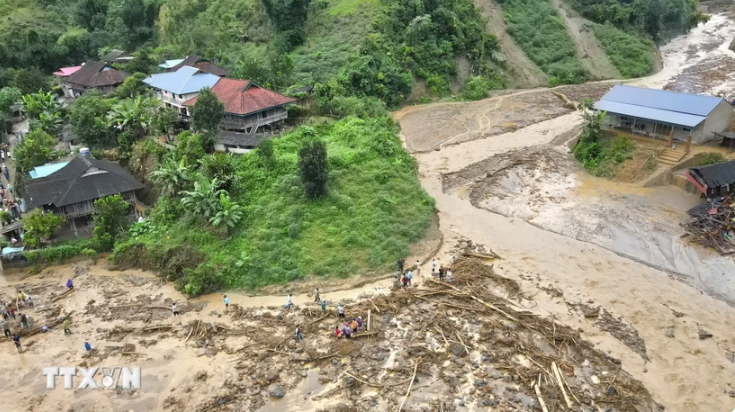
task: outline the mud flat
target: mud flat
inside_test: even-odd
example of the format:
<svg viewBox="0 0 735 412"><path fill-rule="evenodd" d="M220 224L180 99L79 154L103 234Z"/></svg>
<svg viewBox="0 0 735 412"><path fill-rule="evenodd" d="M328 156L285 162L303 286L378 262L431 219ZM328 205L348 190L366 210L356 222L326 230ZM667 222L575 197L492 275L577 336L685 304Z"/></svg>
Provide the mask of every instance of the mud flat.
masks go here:
<svg viewBox="0 0 735 412"><path fill-rule="evenodd" d="M348 340L336 340L331 332L340 321L332 307L323 313L315 302L289 309L279 306L246 309L234 304L226 313L221 306L183 301L181 296L145 272L116 273L82 262L67 268L52 269L25 279L11 279L11 286L34 294L37 307L20 309L29 315L34 329L50 319L71 315L73 335L65 335L59 326L24 339L24 351L17 354L9 341L3 346L2 389L14 395L3 403L10 410L162 410L185 411L226 410L272 411L279 410L342 410L347 411L392 410L403 403L403 410L473 410L491 407L502 410L540 409L541 401L551 410L601 408L612 411L663 411L642 383L628 374L620 360L602 351L581 336L579 331L527 308L536 302L514 281L503 277L486 262L461 257L464 252L484 253L483 247L464 242L452 244L457 259L452 283L444 283L427 276L408 290L398 288L358 300L341 300L349 317L360 315L369 326ZM143 370L141 390L66 391L62 389L46 390L41 368L51 365L94 367L137 365ZM607 318L602 310L594 328L625 331L616 335L621 342L636 341L629 336L631 327L622 321ZM66 276L75 279L77 291L59 300ZM168 306L177 301L182 314L174 318ZM297 343L293 331L299 325L306 339ZM84 354L82 344L86 339L94 346L91 354ZM581 312L574 315L581 320L593 317Z"/></svg>

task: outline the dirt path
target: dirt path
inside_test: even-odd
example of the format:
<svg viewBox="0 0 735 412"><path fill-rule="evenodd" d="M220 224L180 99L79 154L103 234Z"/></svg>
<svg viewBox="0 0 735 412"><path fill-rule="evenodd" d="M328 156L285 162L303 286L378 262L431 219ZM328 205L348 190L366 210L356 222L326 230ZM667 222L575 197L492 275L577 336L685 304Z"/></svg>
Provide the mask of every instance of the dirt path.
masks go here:
<svg viewBox="0 0 735 412"><path fill-rule="evenodd" d="M622 77L618 71L609 59L606 52L602 48L589 25L593 24L584 19L564 4L562 0L551 0L559 15L563 20L569 34L575 43L577 49L577 53L583 65L589 72L593 79L618 79Z"/></svg>
<svg viewBox="0 0 735 412"><path fill-rule="evenodd" d="M513 70L510 76L511 82L511 87L517 87L530 88L540 86L544 86L548 84L548 79L545 73L534 63L525 54L506 31L506 27L500 6L492 0L474 0L474 4L481 9L483 14L488 20L486 30L496 36L500 43L502 52L506 58L508 64Z"/></svg>

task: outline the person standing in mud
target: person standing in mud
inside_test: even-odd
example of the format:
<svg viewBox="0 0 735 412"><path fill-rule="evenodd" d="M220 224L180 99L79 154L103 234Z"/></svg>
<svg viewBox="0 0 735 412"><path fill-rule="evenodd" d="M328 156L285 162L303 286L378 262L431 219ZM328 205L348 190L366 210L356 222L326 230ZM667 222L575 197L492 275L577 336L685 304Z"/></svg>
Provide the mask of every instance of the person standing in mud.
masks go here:
<svg viewBox="0 0 735 412"><path fill-rule="evenodd" d="M403 273L404 268L405 264L405 261L403 257L400 257L397 262L399 275L400 274Z"/></svg>
<svg viewBox="0 0 735 412"><path fill-rule="evenodd" d="M20 318L21 324L23 328L28 329L29 327L28 319L26 315L24 314L20 314Z"/></svg>
<svg viewBox="0 0 735 412"><path fill-rule="evenodd" d="M227 312L230 304L230 301L226 294L223 296L225 307L225 312Z"/></svg>
<svg viewBox="0 0 735 412"><path fill-rule="evenodd" d="M340 306L337 307L338 317L341 318L345 318L344 307Z"/></svg>
<svg viewBox="0 0 735 412"><path fill-rule="evenodd" d="M342 334L342 333L339 328L339 326L336 326L335 329L334 333L337 340L339 340Z"/></svg>
<svg viewBox="0 0 735 412"><path fill-rule="evenodd" d="M176 303L173 303L172 306L172 312L174 316L178 316L180 314Z"/></svg>
<svg viewBox="0 0 735 412"><path fill-rule="evenodd" d="M2 329L5 337L9 337L12 335L11 334L7 320L3 319L1 320L0 321L0 326Z"/></svg>
<svg viewBox="0 0 735 412"><path fill-rule="evenodd" d="M296 340L296 342L300 342L303 341L303 336L301 330L299 326L297 326L295 330Z"/></svg>
<svg viewBox="0 0 735 412"><path fill-rule="evenodd" d="M12 339L19 353L20 351L21 353L21 345L20 336L16 333L13 337Z"/></svg>
<svg viewBox="0 0 735 412"><path fill-rule="evenodd" d="M6 320L8 319L8 311L6 306L2 304L0 304L0 313L5 321Z"/></svg>
<svg viewBox="0 0 735 412"><path fill-rule="evenodd" d="M34 306L33 298L29 295L27 295L26 298L26 303L29 308L33 308Z"/></svg>
<svg viewBox="0 0 735 412"><path fill-rule="evenodd" d="M349 340L351 337L352 331L347 323L346 322L343 328L343 331L345 338Z"/></svg>
<svg viewBox="0 0 735 412"><path fill-rule="evenodd" d="M407 274L406 273L407 284L410 286L412 282L413 272L409 270Z"/></svg>
<svg viewBox="0 0 735 412"><path fill-rule="evenodd" d="M285 306L287 308L291 308L293 306L292 299L292 294L289 294L287 298L287 302Z"/></svg>
<svg viewBox="0 0 735 412"><path fill-rule="evenodd" d="M74 287L74 286L73 282L71 278L69 278L66 283L66 288L67 286L68 290L72 290Z"/></svg>
<svg viewBox="0 0 735 412"><path fill-rule="evenodd" d="M409 280L407 276L408 275L403 275L401 279L402 285L404 289L408 287Z"/></svg>
<svg viewBox="0 0 735 412"><path fill-rule="evenodd" d="M434 276L436 275L437 266L437 262L436 259L432 259L431 266L431 275Z"/></svg>
<svg viewBox="0 0 735 412"><path fill-rule="evenodd" d="M70 329L70 321L67 317L63 322L63 327L64 333L65 335L70 334L72 333Z"/></svg>
<svg viewBox="0 0 735 412"><path fill-rule="evenodd" d="M10 303L8 310L9 315L14 321L16 318L16 308L11 304Z"/></svg>
<svg viewBox="0 0 735 412"><path fill-rule="evenodd" d="M421 266L420 262L417 258L416 263L415 271L418 276L420 274Z"/></svg>
<svg viewBox="0 0 735 412"><path fill-rule="evenodd" d="M326 299L322 299L321 302L321 308L322 312L325 312L326 310L327 303Z"/></svg>
<svg viewBox="0 0 735 412"><path fill-rule="evenodd" d="M84 346L86 352L89 357L89 355L92 349L91 344L87 341L85 341Z"/></svg>
<svg viewBox="0 0 735 412"><path fill-rule="evenodd" d="M440 282L441 281L443 281L445 276L445 269L443 265L440 265L438 273Z"/></svg>
<svg viewBox="0 0 735 412"><path fill-rule="evenodd" d="M315 293L315 297L314 302L320 302L321 300L319 289L320 288L316 288Z"/></svg>

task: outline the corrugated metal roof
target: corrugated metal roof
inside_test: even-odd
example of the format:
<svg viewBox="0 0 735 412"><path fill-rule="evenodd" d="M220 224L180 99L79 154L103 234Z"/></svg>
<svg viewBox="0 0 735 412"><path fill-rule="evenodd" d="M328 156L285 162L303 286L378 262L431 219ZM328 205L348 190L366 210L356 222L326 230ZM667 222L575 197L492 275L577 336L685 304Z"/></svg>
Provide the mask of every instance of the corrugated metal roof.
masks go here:
<svg viewBox="0 0 735 412"><path fill-rule="evenodd" d="M735 160L706 166L688 168L690 172L700 177L706 184L709 188L713 188L735 184Z"/></svg>
<svg viewBox="0 0 735 412"><path fill-rule="evenodd" d="M203 72L196 68L185 66L174 72L155 74L144 80L145 83L155 88L168 91L177 94L183 94L196 93L205 87L212 87L219 81L220 77L212 74Z"/></svg>
<svg viewBox="0 0 735 412"><path fill-rule="evenodd" d="M171 68L183 62L185 60L183 59L175 59L173 60L167 60L163 63L158 65L160 66L159 67L167 69Z"/></svg>
<svg viewBox="0 0 735 412"><path fill-rule="evenodd" d="M30 175L33 179L45 177L53 173L67 165L70 162L62 162L49 164L35 167L34 169L29 172Z"/></svg>
<svg viewBox="0 0 735 412"><path fill-rule="evenodd" d="M681 93L623 85L616 85L606 94L602 97L601 101L605 101L621 103L643 107L700 116L707 116L723 99L718 97Z"/></svg>
<svg viewBox="0 0 735 412"><path fill-rule="evenodd" d="M623 115L652 120L659 122L682 126L691 128L695 127L706 119L706 117L646 107L629 104L601 100L594 104L594 109Z"/></svg>

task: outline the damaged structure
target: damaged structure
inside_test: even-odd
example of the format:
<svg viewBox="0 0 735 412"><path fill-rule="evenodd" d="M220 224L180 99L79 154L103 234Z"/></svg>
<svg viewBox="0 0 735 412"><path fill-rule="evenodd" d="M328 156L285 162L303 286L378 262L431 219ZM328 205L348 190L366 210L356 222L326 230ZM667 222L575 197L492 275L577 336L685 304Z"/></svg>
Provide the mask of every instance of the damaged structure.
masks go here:
<svg viewBox="0 0 735 412"><path fill-rule="evenodd" d="M733 192L735 181L735 160L704 166L690 167L686 174L687 179L706 197L709 198L728 195Z"/></svg>
<svg viewBox="0 0 735 412"><path fill-rule="evenodd" d="M728 130L733 118L733 106L721 97L697 95L622 85L616 85L594 105L594 110L606 112L604 128L615 133L626 133L668 141L670 145L675 141L682 141L700 144L713 139L715 134Z"/></svg>

